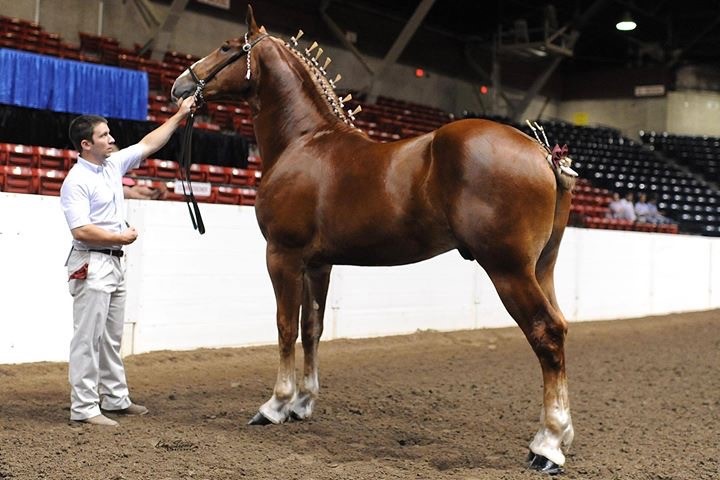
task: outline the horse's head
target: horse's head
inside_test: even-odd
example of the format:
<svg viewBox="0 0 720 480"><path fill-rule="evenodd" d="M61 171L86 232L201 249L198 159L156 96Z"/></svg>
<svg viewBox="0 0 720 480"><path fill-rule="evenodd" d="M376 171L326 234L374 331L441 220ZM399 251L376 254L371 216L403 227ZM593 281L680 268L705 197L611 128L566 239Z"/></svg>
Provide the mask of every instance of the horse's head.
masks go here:
<svg viewBox="0 0 720 480"><path fill-rule="evenodd" d="M176 79L171 90L171 97L175 100L193 95L197 96L200 103L205 100L230 99L245 99L248 95L251 88L251 80L253 69L252 51L254 46L268 35L263 27L258 27L254 18L252 8L248 6L246 21L248 30L244 37L226 41L223 45L191 66Z"/></svg>

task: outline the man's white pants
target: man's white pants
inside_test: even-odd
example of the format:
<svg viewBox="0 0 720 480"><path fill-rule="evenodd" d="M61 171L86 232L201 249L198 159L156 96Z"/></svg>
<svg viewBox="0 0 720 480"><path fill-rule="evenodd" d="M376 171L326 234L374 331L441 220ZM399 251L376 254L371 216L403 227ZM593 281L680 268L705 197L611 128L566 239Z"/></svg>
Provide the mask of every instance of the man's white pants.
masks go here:
<svg viewBox="0 0 720 480"><path fill-rule="evenodd" d="M98 252L79 251L74 248L68 260L68 273L70 277L87 264L87 278L69 279L69 289L74 301L73 312L74 332L70 347L69 370L69 381L71 385L71 420L82 420L101 414L100 409L115 410L127 408L131 405L120 349L123 330L126 292L124 275L125 259Z"/></svg>

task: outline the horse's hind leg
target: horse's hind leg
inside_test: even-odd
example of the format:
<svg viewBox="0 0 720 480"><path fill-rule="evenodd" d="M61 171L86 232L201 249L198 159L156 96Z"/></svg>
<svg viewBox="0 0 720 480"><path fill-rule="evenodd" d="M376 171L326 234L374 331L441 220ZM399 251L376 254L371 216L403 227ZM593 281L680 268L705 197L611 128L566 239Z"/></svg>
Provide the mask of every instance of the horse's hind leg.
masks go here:
<svg viewBox="0 0 720 480"><path fill-rule="evenodd" d="M289 418L291 407L297 396L295 364L295 345L298 335L299 312L302 294L303 284L302 263L298 255L277 249L268 244L267 255L267 265L275 293L277 306L277 322L280 359L276 381L272 397L260 407L259 412L250 420L250 424L282 423Z"/></svg>
<svg viewBox="0 0 720 480"><path fill-rule="evenodd" d="M540 427L530 445L531 454L530 463L531 468L552 474L561 472L565 461L561 446L569 444L573 438L573 428L570 413L565 365L564 342L567 330L567 324L561 313L555 309L536 279L535 272L528 268L524 271L512 272L488 272L505 306L521 328L538 358L542 368L544 388L543 406L540 418Z"/></svg>
<svg viewBox="0 0 720 480"><path fill-rule="evenodd" d="M312 414L315 402L319 393L318 346L323 330L323 320L330 278L331 266L324 266L310 269L305 272L303 281L304 283L301 322L301 331L304 354L304 368L303 379L298 396L291 406L291 415L295 418L300 420L309 418Z"/></svg>

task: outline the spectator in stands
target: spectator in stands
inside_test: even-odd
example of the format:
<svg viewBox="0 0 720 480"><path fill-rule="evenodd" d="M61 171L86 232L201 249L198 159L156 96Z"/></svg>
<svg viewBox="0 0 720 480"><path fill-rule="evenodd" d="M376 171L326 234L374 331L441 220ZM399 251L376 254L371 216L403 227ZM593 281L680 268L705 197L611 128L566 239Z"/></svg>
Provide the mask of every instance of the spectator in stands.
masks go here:
<svg viewBox="0 0 720 480"><path fill-rule="evenodd" d="M154 187L137 184L135 180L131 177L126 176L122 178L124 199L137 199L150 200L163 199L167 194L167 189L162 187L163 186Z"/></svg>
<svg viewBox="0 0 720 480"><path fill-rule="evenodd" d="M634 208L635 213L638 222L649 222L650 207L647 201L647 195L641 192L638 197L638 201L635 203Z"/></svg>
<svg viewBox="0 0 720 480"><path fill-rule="evenodd" d="M627 192L624 197L620 201L622 207L619 219L626 220L634 222L636 219L633 200L634 200L634 196L632 192Z"/></svg>
<svg viewBox="0 0 720 480"><path fill-rule="evenodd" d="M73 298L73 337L70 345L69 376L71 387L71 420L106 426L118 426L117 422L103 415L101 410L124 415L144 415L149 409L130 400L120 348L124 324L124 312L126 292L124 275L125 267L122 246L134 243L139 233L125 221L125 208L122 190L122 176L166 144L175 130L194 107L194 98L179 101L179 110L162 125L148 134L138 143L115 153L111 152L114 141L104 117L86 115L75 118L70 124L69 137L79 153L78 160L66 177L61 188L61 205L73 238L73 247L68 258L69 290Z"/></svg>
<svg viewBox="0 0 720 480"><path fill-rule="evenodd" d="M620 218L624 208L622 204L620 196L618 192L614 192L612 195L612 199L608 206L609 210L608 216L611 218Z"/></svg>
<svg viewBox="0 0 720 480"><path fill-rule="evenodd" d="M619 193L615 192L613 194L613 198L609 205L610 212L609 213L610 218L624 220L635 221L636 218L632 201L633 201L633 196L632 192L628 192L624 198L620 197Z"/></svg>
<svg viewBox="0 0 720 480"><path fill-rule="evenodd" d="M651 196L647 201L648 209L647 222L655 224L667 224L674 223L670 219L666 217L658 210L657 205L657 201L655 196Z"/></svg>

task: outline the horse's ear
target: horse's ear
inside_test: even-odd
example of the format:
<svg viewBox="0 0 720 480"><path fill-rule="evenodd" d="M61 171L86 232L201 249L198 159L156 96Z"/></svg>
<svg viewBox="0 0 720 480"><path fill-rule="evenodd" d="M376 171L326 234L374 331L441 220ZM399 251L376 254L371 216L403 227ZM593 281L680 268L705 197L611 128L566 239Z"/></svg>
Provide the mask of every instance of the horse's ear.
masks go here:
<svg viewBox="0 0 720 480"><path fill-rule="evenodd" d="M264 26L260 26L259 31L263 34L267 34L267 31Z"/></svg>
<svg viewBox="0 0 720 480"><path fill-rule="evenodd" d="M259 30L255 20L253 10L249 3L246 16L246 23L248 28L248 32L251 34L257 33Z"/></svg>

